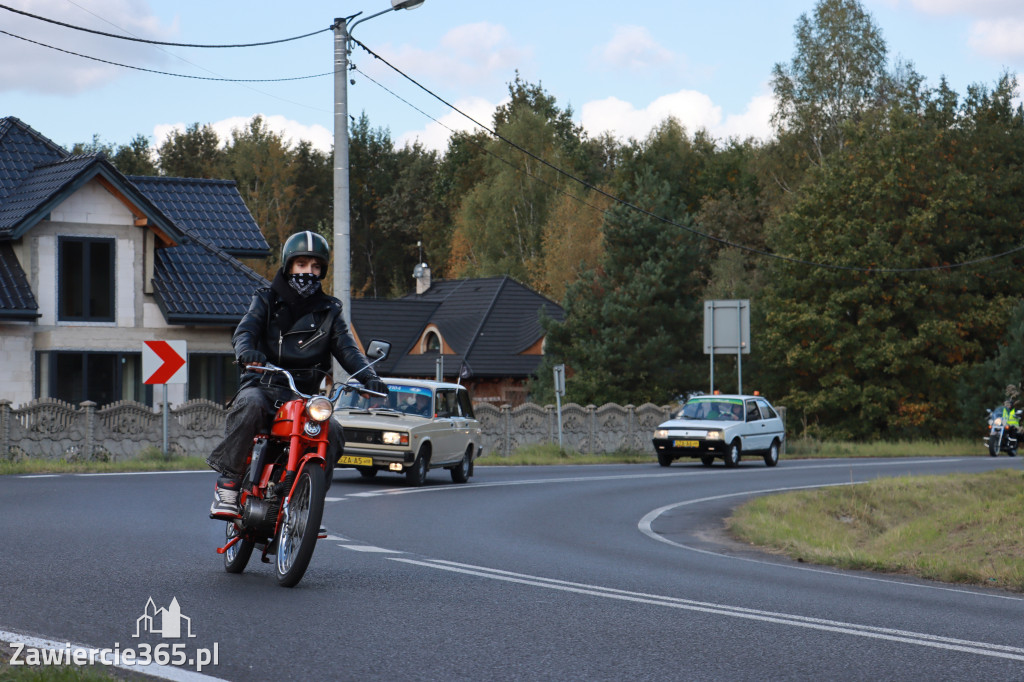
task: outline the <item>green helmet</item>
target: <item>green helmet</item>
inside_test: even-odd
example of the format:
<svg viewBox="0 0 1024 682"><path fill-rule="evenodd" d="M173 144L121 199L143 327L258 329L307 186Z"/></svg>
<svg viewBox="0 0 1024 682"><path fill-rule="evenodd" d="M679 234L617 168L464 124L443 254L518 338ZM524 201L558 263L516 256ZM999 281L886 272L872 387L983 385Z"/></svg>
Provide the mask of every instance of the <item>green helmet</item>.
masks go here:
<svg viewBox="0 0 1024 682"><path fill-rule="evenodd" d="M321 260L325 269L330 261L330 248L326 239L319 234L311 231L302 231L292 235L287 239L282 248L281 262L283 269L287 273L291 259L300 256L309 256Z"/></svg>

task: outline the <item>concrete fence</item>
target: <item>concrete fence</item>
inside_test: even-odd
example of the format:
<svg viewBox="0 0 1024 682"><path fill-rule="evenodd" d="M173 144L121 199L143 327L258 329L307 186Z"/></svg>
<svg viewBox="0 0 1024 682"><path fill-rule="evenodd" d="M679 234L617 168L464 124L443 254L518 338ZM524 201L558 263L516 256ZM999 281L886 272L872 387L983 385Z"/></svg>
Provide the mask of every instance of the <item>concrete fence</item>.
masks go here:
<svg viewBox="0 0 1024 682"><path fill-rule="evenodd" d="M99 408L89 400L77 406L47 397L13 409L10 400L0 400L0 458L17 459L24 457L77 460L119 460L135 458L146 447L162 448L163 439L163 417L160 411L135 402L122 401ZM670 408L647 404L638 407L609 404L600 407L571 404L562 407L563 447L585 453L607 453L622 450L648 451L652 430L669 416ZM526 445L558 442L558 421L555 406L528 403L515 407L477 403L474 408L484 431L484 455L506 456ZM169 409L168 448L173 454L206 455L223 437L226 409L210 401L194 400Z"/></svg>
<svg viewBox="0 0 1024 682"><path fill-rule="evenodd" d="M59 400L47 398L34 401L15 409L9 400L0 400L0 458L15 459L23 457L76 460L119 460L135 458L145 447L161 448L163 440L163 414L147 406L133 401L120 401L98 409L95 403L86 400L77 407ZM168 423L168 449L176 455L208 453L223 436L226 410L218 404L203 400L193 400L170 409Z"/></svg>

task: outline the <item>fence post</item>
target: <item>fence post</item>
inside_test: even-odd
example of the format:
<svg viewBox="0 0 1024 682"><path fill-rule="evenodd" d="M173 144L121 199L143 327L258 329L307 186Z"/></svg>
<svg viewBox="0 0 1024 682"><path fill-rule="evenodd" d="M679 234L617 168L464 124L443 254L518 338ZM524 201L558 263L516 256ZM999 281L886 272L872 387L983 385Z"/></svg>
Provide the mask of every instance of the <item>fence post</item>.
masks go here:
<svg viewBox="0 0 1024 682"><path fill-rule="evenodd" d="M546 404L544 407L547 417L546 421L547 421L548 430L547 443L553 443L557 442L557 417L555 405Z"/></svg>
<svg viewBox="0 0 1024 682"><path fill-rule="evenodd" d="M10 454L10 435L11 401L6 399L0 399L0 459L6 459Z"/></svg>
<svg viewBox="0 0 1024 682"><path fill-rule="evenodd" d="M588 440L591 454L597 454L598 452L597 446L596 411L596 405L590 404L586 406L587 414L587 421L588 425L587 429L588 433Z"/></svg>
<svg viewBox="0 0 1024 682"><path fill-rule="evenodd" d="M92 459L95 436L95 414L96 402L86 400L79 405L85 410L85 441L82 455L84 460L88 461Z"/></svg>
<svg viewBox="0 0 1024 682"><path fill-rule="evenodd" d="M506 403L501 406L503 429L503 443L502 448L503 452L503 456L508 457L511 453L511 405Z"/></svg>
<svg viewBox="0 0 1024 682"><path fill-rule="evenodd" d="M637 436L638 425L636 415L636 408L633 404L626 405L627 417L627 424L625 449L629 450L633 450L639 440Z"/></svg>

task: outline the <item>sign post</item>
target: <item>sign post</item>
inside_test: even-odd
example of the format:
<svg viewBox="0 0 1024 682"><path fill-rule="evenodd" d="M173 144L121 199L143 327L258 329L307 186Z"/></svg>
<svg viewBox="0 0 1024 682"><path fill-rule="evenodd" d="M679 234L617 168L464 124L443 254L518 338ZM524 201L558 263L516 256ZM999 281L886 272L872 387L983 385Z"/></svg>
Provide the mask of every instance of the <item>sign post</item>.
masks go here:
<svg viewBox="0 0 1024 682"><path fill-rule="evenodd" d="M561 407L561 398L565 393L565 368L564 364L560 364L553 367L554 379L554 386L556 401L556 406L558 429L559 449L562 450L563 446L563 433Z"/></svg>
<svg viewBox="0 0 1024 682"><path fill-rule="evenodd" d="M168 457L168 384L185 384L187 377L187 345L185 340L178 341L143 341L142 356L142 372L145 384L163 384L163 454Z"/></svg>
<svg viewBox="0 0 1024 682"><path fill-rule="evenodd" d="M714 356L716 352L723 353L735 352L737 355L738 393L742 393L742 354L750 354L750 300L720 300L718 301L705 301L704 336L704 353L710 355L711 364L710 381L710 392L714 394Z"/></svg>

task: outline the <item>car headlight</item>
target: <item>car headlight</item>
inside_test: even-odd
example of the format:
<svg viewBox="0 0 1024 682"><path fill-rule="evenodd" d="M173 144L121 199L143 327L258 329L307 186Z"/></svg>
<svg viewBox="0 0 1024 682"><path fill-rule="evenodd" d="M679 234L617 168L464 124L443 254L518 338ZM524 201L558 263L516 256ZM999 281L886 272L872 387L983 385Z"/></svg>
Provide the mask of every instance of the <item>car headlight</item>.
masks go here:
<svg viewBox="0 0 1024 682"><path fill-rule="evenodd" d="M723 440L723 432L720 430L709 430L706 435L707 440Z"/></svg>
<svg viewBox="0 0 1024 682"><path fill-rule="evenodd" d="M408 433L388 431L382 432L382 442L387 445L409 445L409 437Z"/></svg>
<svg viewBox="0 0 1024 682"><path fill-rule="evenodd" d="M658 429L654 431L653 438L658 439L663 439L668 437L668 429Z"/></svg>
<svg viewBox="0 0 1024 682"><path fill-rule="evenodd" d="M325 421L331 417L334 407L330 400L325 397L319 396L313 398L307 403L306 410L307 415L313 420L319 422Z"/></svg>

